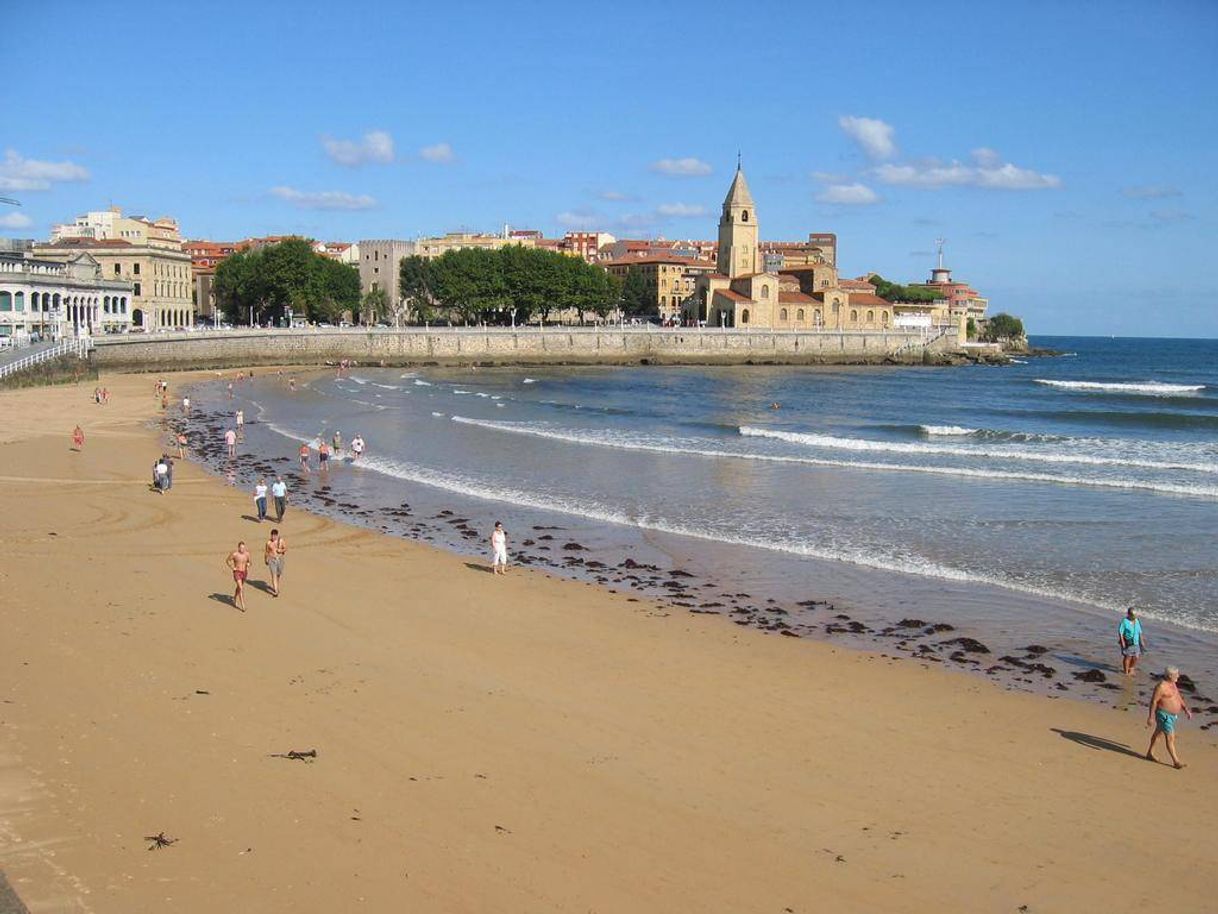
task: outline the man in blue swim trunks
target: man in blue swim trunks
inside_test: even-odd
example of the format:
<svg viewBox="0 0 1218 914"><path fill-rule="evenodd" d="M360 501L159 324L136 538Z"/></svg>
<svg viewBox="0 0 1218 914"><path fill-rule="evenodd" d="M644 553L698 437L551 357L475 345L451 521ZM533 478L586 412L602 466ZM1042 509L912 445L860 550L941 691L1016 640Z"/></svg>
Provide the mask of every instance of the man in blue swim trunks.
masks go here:
<svg viewBox="0 0 1218 914"><path fill-rule="evenodd" d="M1134 608L1130 607L1127 611L1126 617L1121 621L1118 631L1118 640L1122 655L1123 671L1125 675L1133 675L1139 659L1145 648L1141 624Z"/></svg>
<svg viewBox="0 0 1218 914"><path fill-rule="evenodd" d="M1183 711L1191 721L1192 713L1184 701L1177 684L1180 677L1178 667L1168 667L1153 693L1149 708L1146 726L1156 725L1145 758L1151 761L1157 761L1153 753L1159 737L1163 736L1174 767L1178 770L1186 766L1178 758L1175 743L1175 732L1177 717Z"/></svg>

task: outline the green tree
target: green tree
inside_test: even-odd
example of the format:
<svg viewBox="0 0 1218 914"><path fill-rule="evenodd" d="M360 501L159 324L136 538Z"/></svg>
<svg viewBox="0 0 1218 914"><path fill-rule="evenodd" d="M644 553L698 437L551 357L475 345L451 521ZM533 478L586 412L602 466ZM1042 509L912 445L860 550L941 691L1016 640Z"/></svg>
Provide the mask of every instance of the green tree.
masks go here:
<svg viewBox="0 0 1218 914"><path fill-rule="evenodd" d="M377 286L365 293L361 301L360 316L360 324L373 325L389 316L389 309L388 296L385 290Z"/></svg>
<svg viewBox="0 0 1218 914"><path fill-rule="evenodd" d="M1006 313L998 313L987 320L984 332L984 338L989 341L1012 340L1018 340L1024 338L1025 332L1022 321L1018 318Z"/></svg>
<svg viewBox="0 0 1218 914"><path fill-rule="evenodd" d="M967 319L966 330L967 338L971 340L976 339L977 335L977 327L974 318L970 317Z"/></svg>
<svg viewBox="0 0 1218 914"><path fill-rule="evenodd" d="M621 302L622 310L626 315L631 317L654 314L657 310L657 302L643 273L638 267L632 266L628 270L622 286Z"/></svg>
<svg viewBox="0 0 1218 914"><path fill-rule="evenodd" d="M432 267L433 261L418 255L413 255L401 259L399 269L399 288L401 297L407 308L407 316L416 323L426 323L434 320L439 302L435 289L435 273Z"/></svg>
<svg viewBox="0 0 1218 914"><path fill-rule="evenodd" d="M887 281L877 273L873 273L868 276L868 280L876 287L876 294L887 301L918 302L931 302L943 296L939 291L918 285L902 285Z"/></svg>

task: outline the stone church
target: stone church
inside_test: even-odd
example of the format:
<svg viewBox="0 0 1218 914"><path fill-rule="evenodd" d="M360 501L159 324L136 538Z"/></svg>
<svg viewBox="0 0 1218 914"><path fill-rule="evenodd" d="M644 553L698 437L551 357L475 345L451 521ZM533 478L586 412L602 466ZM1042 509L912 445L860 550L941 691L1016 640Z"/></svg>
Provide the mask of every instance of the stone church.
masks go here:
<svg viewBox="0 0 1218 914"><path fill-rule="evenodd" d="M775 272L765 269L765 258L761 251L757 212L742 168L739 164L725 200L719 223L716 272L700 275L686 315L692 320L705 321L707 327L731 327L739 329L810 330L881 330L892 326L892 305L873 294L847 292L839 283L836 267L825 259L780 268Z"/></svg>

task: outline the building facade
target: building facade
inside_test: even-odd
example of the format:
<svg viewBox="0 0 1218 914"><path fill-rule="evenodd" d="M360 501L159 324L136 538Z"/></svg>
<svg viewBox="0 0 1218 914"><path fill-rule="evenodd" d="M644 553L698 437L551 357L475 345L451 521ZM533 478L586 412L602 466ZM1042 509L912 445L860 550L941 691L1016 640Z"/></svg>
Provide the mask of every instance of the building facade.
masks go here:
<svg viewBox="0 0 1218 914"><path fill-rule="evenodd" d="M0 252L0 336L55 338L127 331L130 327L133 310L133 288L130 283L106 278L102 264L86 252L79 252L65 260L39 258L23 252Z"/></svg>
<svg viewBox="0 0 1218 914"><path fill-rule="evenodd" d="M931 270L930 281L916 285L916 287L936 292L940 301L934 317L937 322L961 322L965 324L971 319L976 325L985 320L988 304L988 300L966 282L952 280L952 270L943 266L943 249L940 243L937 266Z"/></svg>
<svg viewBox="0 0 1218 914"><path fill-rule="evenodd" d="M131 291L130 325L132 329L151 331L194 326L190 256L183 251L179 240L176 249L152 243L134 243L124 240L97 240L86 237L76 237L34 246L33 253L36 258L68 263L78 254L87 254L99 264L105 280L130 283Z"/></svg>
<svg viewBox="0 0 1218 914"><path fill-rule="evenodd" d="M618 277L624 282L631 270L640 272L647 284L660 318L666 322L680 320L685 302L694 294L699 276L712 272L714 268L713 263L670 254L649 254L651 255L628 256L606 262L602 265L610 274Z"/></svg>
<svg viewBox="0 0 1218 914"><path fill-rule="evenodd" d="M403 240L383 239L379 240L360 240L357 245L359 257L358 267L360 279L361 296L376 288L385 291L391 311L398 313L403 305L400 284L400 268L402 259L419 253L415 243Z"/></svg>

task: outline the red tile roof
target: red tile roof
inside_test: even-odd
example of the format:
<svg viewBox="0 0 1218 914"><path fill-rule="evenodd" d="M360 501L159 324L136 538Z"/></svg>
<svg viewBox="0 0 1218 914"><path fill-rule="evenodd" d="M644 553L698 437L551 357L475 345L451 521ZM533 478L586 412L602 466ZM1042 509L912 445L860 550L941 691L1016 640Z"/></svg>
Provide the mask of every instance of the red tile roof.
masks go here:
<svg viewBox="0 0 1218 914"><path fill-rule="evenodd" d="M789 304L810 304L817 301L815 298L802 292L794 291L784 291L780 290L778 298L780 303Z"/></svg>
<svg viewBox="0 0 1218 914"><path fill-rule="evenodd" d="M726 297L733 301L740 303L749 303L753 301L746 296L731 289L724 290L717 290L714 295L718 296L721 295Z"/></svg>
<svg viewBox="0 0 1218 914"><path fill-rule="evenodd" d="M94 248L107 247L132 247L131 243L125 240L119 239L66 238L61 240L37 246L42 247L90 247Z"/></svg>
<svg viewBox="0 0 1218 914"><path fill-rule="evenodd" d="M849 305L880 306L889 306L891 303L875 294L850 292L849 295Z"/></svg>

